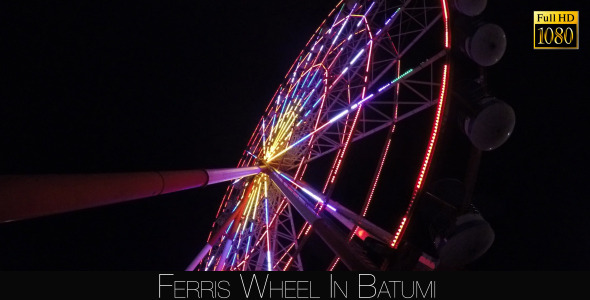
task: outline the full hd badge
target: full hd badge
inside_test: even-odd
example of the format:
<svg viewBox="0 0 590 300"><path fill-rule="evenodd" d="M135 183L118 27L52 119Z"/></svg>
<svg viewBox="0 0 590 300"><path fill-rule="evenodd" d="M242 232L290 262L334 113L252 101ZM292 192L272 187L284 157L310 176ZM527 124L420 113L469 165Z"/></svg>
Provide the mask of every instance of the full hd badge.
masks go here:
<svg viewBox="0 0 590 300"><path fill-rule="evenodd" d="M579 11L534 11L534 49L579 49Z"/></svg>

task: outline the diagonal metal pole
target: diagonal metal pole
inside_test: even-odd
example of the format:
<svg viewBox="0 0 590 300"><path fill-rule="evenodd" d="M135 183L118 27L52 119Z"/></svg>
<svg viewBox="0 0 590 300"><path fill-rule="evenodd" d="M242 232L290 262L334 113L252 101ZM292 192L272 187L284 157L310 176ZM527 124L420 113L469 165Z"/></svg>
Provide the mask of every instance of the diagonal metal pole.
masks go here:
<svg viewBox="0 0 590 300"><path fill-rule="evenodd" d="M90 174L66 174L30 175L0 175L0 223L27 219L113 204L138 199L199 187L261 173L262 167L255 166L240 168L187 170L179 171L163 171L120 173Z"/></svg>
<svg viewBox="0 0 590 300"><path fill-rule="evenodd" d="M355 248L350 245L346 239L344 234L336 230L335 226L327 219L316 213L299 194L287 185L277 172L272 169L267 169L266 172L277 187L278 187L288 200L304 219L311 225L314 230L333 252L339 256L344 264L352 271L369 270L375 270L374 266L367 259L363 259L364 255L358 251L354 251Z"/></svg>
<svg viewBox="0 0 590 300"><path fill-rule="evenodd" d="M344 226L351 230L358 226L361 229L368 235L384 243L388 244L393 237L393 235L365 218L349 209L338 202L324 195L309 185L301 181L296 181L289 175L282 173L281 176L282 176L298 186L305 189L304 193L308 193L316 197L321 198L327 207L324 211L330 214ZM359 236L363 241L364 237Z"/></svg>

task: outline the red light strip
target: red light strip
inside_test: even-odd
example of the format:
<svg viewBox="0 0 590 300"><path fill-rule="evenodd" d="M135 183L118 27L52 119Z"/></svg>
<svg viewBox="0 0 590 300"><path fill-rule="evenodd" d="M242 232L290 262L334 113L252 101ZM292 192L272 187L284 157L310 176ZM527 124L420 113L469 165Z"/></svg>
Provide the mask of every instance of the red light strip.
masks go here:
<svg viewBox="0 0 590 300"><path fill-rule="evenodd" d="M337 257L336 258L330 266L328 270L329 271L333 271L333 270L340 260L340 259L341 258Z"/></svg>
<svg viewBox="0 0 590 300"><path fill-rule="evenodd" d="M281 257L278 261L277 259L277 261L273 267L274 268L272 269L277 268L278 264L281 262L294 246L295 244L296 243L291 243L287 250L285 252Z"/></svg>
<svg viewBox="0 0 590 300"><path fill-rule="evenodd" d="M447 5L447 1L445 0L441 0L443 8L444 17L445 35L445 48L450 48L449 26L449 22Z"/></svg>
<svg viewBox="0 0 590 300"><path fill-rule="evenodd" d="M444 106L446 95L446 90L448 78L448 66L446 63L444 66L438 106L437 107L436 115L434 125L432 129L431 136L427 151L415 186L412 195L410 202L399 226L390 245L392 248L397 248L402 237L407 227L408 221L413 210L413 205L419 192L420 191L429 166L431 161L432 153L438 136L441 117Z"/></svg>
<svg viewBox="0 0 590 300"><path fill-rule="evenodd" d="M310 224L307 228L307 229L304 234L304 235L308 235L312 227Z"/></svg>
<svg viewBox="0 0 590 300"><path fill-rule="evenodd" d="M386 159L391 143L391 139L388 139L383 156L382 154L380 165L379 165L377 174L372 184L370 193L364 208L363 209L362 216L365 217L367 213L368 209L373 197L375 189L380 177L384 163Z"/></svg>
<svg viewBox="0 0 590 300"><path fill-rule="evenodd" d="M291 256L289 260L287 262L284 268L283 267L283 271L285 271L289 268L292 261L293 261L293 257Z"/></svg>
<svg viewBox="0 0 590 300"><path fill-rule="evenodd" d="M394 123L391 128L387 137L387 141L385 146L382 152L379 166L376 174L372 183L370 192L365 201L362 211L362 216L365 217L367 213L373 197L376 186L380 178L381 172L390 148L393 133L395 132L396 124ZM356 234L357 235L362 238L359 233L359 227L355 226L348 238L350 242ZM341 259L337 256L333 261L331 265L328 270L332 271ZM398 106L396 105L394 109L394 120L397 120ZM398 62L398 67L397 72L398 78L401 71L401 64L402 63ZM399 95L399 85L397 85L396 93Z"/></svg>
<svg viewBox="0 0 590 300"><path fill-rule="evenodd" d="M345 154L348 149L349 143L351 138L354 133L354 130L356 126L358 119L360 115L361 109L359 108L356 113L355 117L350 127L350 129L345 142L343 149L336 165L336 167L333 175L330 181L332 183L334 183L336 177L340 170L340 167Z"/></svg>
<svg viewBox="0 0 590 300"><path fill-rule="evenodd" d="M367 75L369 71L371 63L373 43L373 36L370 29L365 17L363 16L365 23L366 29L369 35L369 49L367 53L367 61L365 71L364 82L365 84L362 89L361 98L365 98L366 92L366 86L368 79ZM332 175L332 173L330 173L329 179L326 183L323 189L323 194L327 189L329 183L333 183L337 174ZM331 271L334 269L340 260L341 259L336 256L328 270ZM356 127L356 123L359 116L361 108L359 108L355 117L354 121L354 125L352 128ZM357 226L349 237L349 242L357 233ZM366 212L368 208L368 202L365 205L363 216ZM338 162L336 169L337 173L339 168L341 158ZM340 149L336 157L341 157ZM350 135L346 143L350 140ZM399 74L399 65L398 67L398 76ZM397 109L395 113L397 117ZM346 145L344 149L348 148ZM352 135L352 132L349 134Z"/></svg>
<svg viewBox="0 0 590 300"><path fill-rule="evenodd" d="M394 122L389 133L387 137L387 142L385 147L382 153L380 164L376 175L373 181L370 193L367 199L363 209L362 216L365 217L369 207L382 171L382 169L388 154L390 146L391 146L392 136L395 131L396 123ZM398 109L398 105L396 104L394 108L394 120L397 121ZM398 61L397 77L399 77L401 72L401 61ZM396 90L396 96L399 96L399 85L397 85ZM350 237L352 240L352 235ZM356 235L356 229L355 232Z"/></svg>
<svg viewBox="0 0 590 300"><path fill-rule="evenodd" d="M308 229L312 227L308 224L310 223L305 222L297 236L298 239L301 238L302 235L307 231L308 231L310 230Z"/></svg>

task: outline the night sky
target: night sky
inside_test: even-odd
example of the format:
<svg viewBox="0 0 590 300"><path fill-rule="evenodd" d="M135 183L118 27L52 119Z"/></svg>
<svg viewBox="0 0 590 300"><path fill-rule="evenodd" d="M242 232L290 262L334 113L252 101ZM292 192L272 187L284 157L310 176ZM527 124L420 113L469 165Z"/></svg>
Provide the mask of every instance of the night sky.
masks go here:
<svg viewBox="0 0 590 300"><path fill-rule="evenodd" d="M260 116L292 63L316 28L334 6L336 1L286 0L282 1L186 1L174 4L146 1L135 3L2 3L0 9L0 174L86 173L235 167ZM481 259L466 268L472 270L590 270L590 205L587 193L587 159L585 147L588 119L585 66L587 12L574 0L505 5L500 1L491 1L480 19L501 25L506 33L509 45L500 63L488 68L490 92L513 106L517 116L516 128L508 142L496 150L484 153L475 193L475 203L497 233L494 245ZM222 184L121 204L0 225L0 270L183 270L203 246L226 185ZM534 10L580 10L580 50L533 50L533 14Z"/></svg>

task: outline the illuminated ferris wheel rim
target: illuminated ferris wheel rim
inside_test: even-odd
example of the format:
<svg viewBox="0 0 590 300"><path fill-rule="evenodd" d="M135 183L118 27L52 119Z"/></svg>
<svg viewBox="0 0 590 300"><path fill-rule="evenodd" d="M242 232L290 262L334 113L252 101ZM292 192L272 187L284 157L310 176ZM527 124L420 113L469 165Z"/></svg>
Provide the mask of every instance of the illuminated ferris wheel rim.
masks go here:
<svg viewBox="0 0 590 300"><path fill-rule="evenodd" d="M436 107L432 128L424 159L405 214L395 232L381 233L392 247L396 247L405 230L413 208L413 203L420 191L430 163L438 135L448 81L448 62L447 53L450 48L447 3L443 1L407 1L387 8L388 1L359 1L349 5L341 1L316 31L292 66L274 95L249 141L239 167L266 164L280 176L270 181L269 175L261 174L246 180L235 181L228 189L218 212L210 240L215 230L220 240L209 247L207 257L200 265L200 270L225 269L245 270L254 269L274 270L291 268L302 269L298 246L302 236L307 235L311 227L306 223L297 233L293 227L291 204L285 200L284 191L272 187L283 180L315 203L320 210L326 206L328 213L336 211L335 206L346 209L325 195L337 175L343 158L350 143L387 128L393 132L395 124L425 109ZM301 181L309 162L332 152L338 152L323 190L304 185ZM442 46L419 61L404 58L434 28L440 25L442 19ZM382 100L387 93L395 95L393 113L385 114L379 108L388 102ZM409 101L400 97L400 87L411 91L419 101ZM364 118L364 111L373 110L386 116L379 120ZM365 217L372 195L366 198L361 215ZM419 6L418 2L438 2L433 6ZM429 71L433 74L436 68L436 75L430 75L430 82L422 76ZM286 234L277 228L290 226ZM352 233L357 233L358 224L353 224ZM430 93L418 89L425 84ZM380 169L388 152L383 152ZM402 61L411 67L401 69ZM384 53L396 56L383 58ZM292 241L279 241L280 234L283 239ZM395 76L387 78L394 70ZM373 187L379 179L377 174Z"/></svg>

